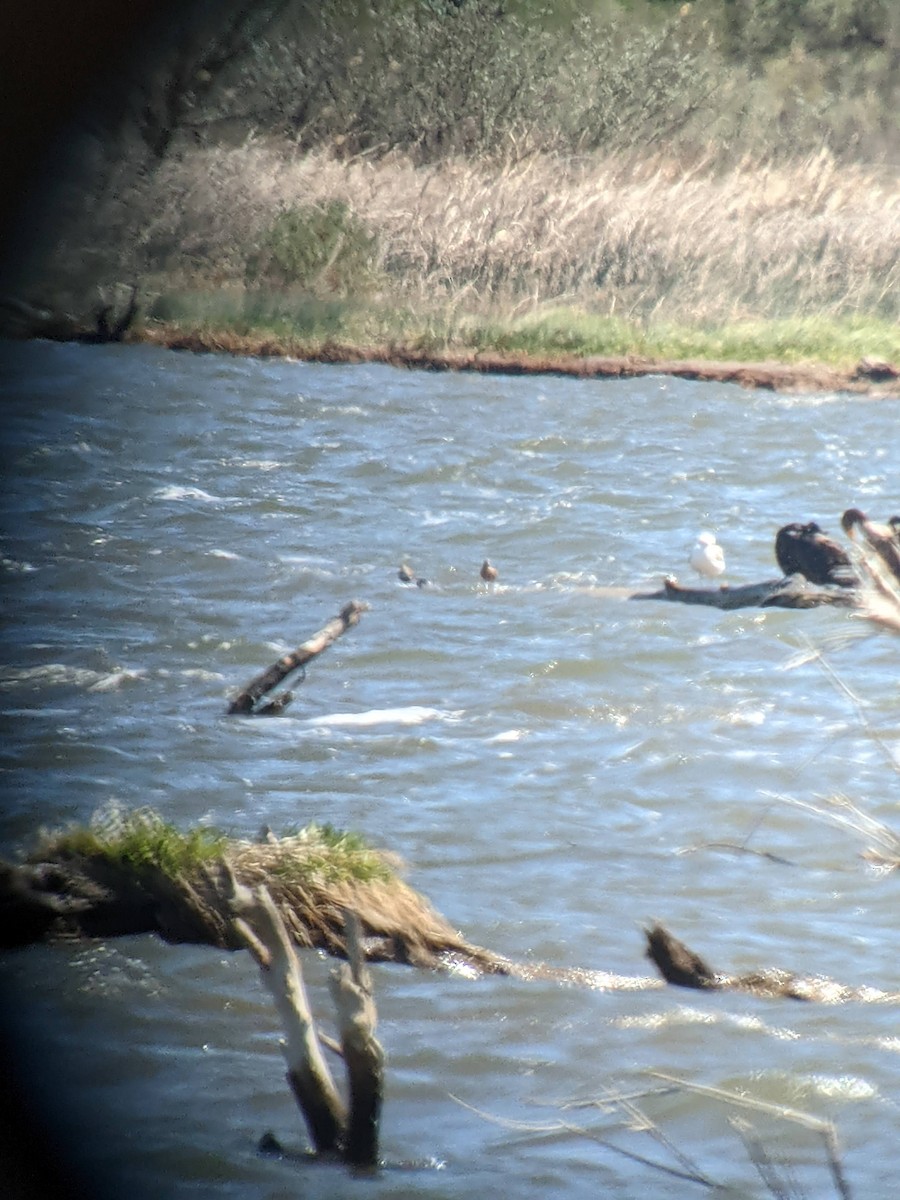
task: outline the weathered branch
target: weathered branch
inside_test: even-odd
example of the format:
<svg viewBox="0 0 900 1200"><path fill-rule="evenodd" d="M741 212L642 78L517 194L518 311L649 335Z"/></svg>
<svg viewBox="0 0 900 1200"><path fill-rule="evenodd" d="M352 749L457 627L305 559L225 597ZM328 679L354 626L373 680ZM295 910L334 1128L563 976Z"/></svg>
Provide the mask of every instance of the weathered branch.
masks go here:
<svg viewBox="0 0 900 1200"><path fill-rule="evenodd" d="M266 887L251 889L240 884L229 869L226 879L234 927L259 965L263 980L273 998L287 1037L283 1047L288 1066L288 1079L318 1154L338 1154L353 1167L371 1167L377 1165L379 1120L382 1105L384 1052L374 1035L376 1016L371 977L365 965L359 917L347 909L344 913L349 962L332 973L328 983L336 1006L349 1087L349 1113L344 1106L324 1058L305 989L301 968L285 925Z"/></svg>
<svg viewBox="0 0 900 1200"><path fill-rule="evenodd" d="M665 578L663 589L650 593L635 593L633 599L663 599L694 605L709 606L724 610L729 610L747 607L781 607L795 609L803 609L826 605L854 606L859 602L854 589L812 585L800 575L784 578L735 587L727 585L714 589L682 586L671 576Z"/></svg>
<svg viewBox="0 0 900 1200"><path fill-rule="evenodd" d="M266 888L250 889L238 883L230 872L230 901L236 930L259 965L263 981L273 997L287 1039L282 1044L288 1068L288 1080L305 1120L315 1150L320 1153L336 1152L341 1147L345 1118L344 1107L324 1058L316 1032L299 963L283 922Z"/></svg>
<svg viewBox="0 0 900 1200"><path fill-rule="evenodd" d="M339 637L358 622L369 606L363 602L351 601L343 607L339 615L333 618L321 629L295 650L285 655L265 671L253 679L235 698L230 704L227 711L228 715L272 715L284 711L293 698L292 694L287 692L259 707L259 700L282 683L289 675L303 667L310 660L323 652Z"/></svg>
<svg viewBox="0 0 900 1200"><path fill-rule="evenodd" d="M344 1142L344 1156L350 1164L360 1167L371 1167L377 1164L379 1122L383 1096L384 1053L374 1034L377 1015L373 997L371 975L365 965L360 922L355 914L346 909L345 919L349 964L344 964L332 973L329 980L330 991L337 1010L343 1054L348 1075L350 1106Z"/></svg>

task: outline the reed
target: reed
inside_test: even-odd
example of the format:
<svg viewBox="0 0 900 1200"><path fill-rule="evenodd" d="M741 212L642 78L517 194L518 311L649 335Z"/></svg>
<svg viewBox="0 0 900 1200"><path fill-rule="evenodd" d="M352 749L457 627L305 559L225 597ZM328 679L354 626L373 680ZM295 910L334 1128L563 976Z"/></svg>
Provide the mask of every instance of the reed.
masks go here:
<svg viewBox="0 0 900 1200"><path fill-rule="evenodd" d="M299 155L285 147L250 143L238 149L200 150L163 166L143 203L140 271L157 298L152 315L171 319L178 296L212 294L245 326L303 330L304 323L336 334L369 321L375 336L383 334L370 312L390 308L392 325L441 340L494 341L503 328L511 346L571 338L572 349L608 349L611 332L634 349L634 327L670 330L669 340L677 344L679 328L731 330L718 352L783 357L799 335L820 329L804 352L819 357L830 338L845 342L839 356L898 352L895 323L900 315L900 189L879 171L838 163L824 150L787 166L744 159L726 171L679 167L663 158L537 156L500 165L457 159L421 166L405 155L343 162L323 151ZM323 277L285 276L286 249L275 279L259 268L276 229L285 230L285 212L344 213L361 252L358 296L350 296L345 275L338 296ZM374 288L373 305L361 303Z"/></svg>

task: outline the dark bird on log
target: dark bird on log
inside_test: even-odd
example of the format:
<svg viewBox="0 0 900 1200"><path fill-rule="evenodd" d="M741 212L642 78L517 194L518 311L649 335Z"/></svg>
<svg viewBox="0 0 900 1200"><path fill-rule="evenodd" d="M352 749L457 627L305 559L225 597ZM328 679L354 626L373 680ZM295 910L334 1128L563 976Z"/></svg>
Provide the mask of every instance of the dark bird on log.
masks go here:
<svg viewBox="0 0 900 1200"><path fill-rule="evenodd" d="M487 584L492 584L497 580L499 572L496 567L493 566L488 559L485 559L481 567L480 574L481 579Z"/></svg>
<svg viewBox="0 0 900 1200"><path fill-rule="evenodd" d="M842 547L826 535L816 522L801 524L796 522L787 525L778 530L775 541L775 556L779 566L785 576L800 574L810 582L820 585L836 585L844 587L854 587L858 582L849 557Z"/></svg>
<svg viewBox="0 0 900 1200"><path fill-rule="evenodd" d="M415 576L413 570L408 564L404 562L401 565L398 571L398 577L401 582L410 583L415 581Z"/></svg>
<svg viewBox="0 0 900 1200"><path fill-rule="evenodd" d="M900 532L894 522L898 519L893 517L885 524L869 520L859 509L851 508L844 513L841 520L842 528L852 540L859 529L873 551L878 555L889 572L900 582Z"/></svg>

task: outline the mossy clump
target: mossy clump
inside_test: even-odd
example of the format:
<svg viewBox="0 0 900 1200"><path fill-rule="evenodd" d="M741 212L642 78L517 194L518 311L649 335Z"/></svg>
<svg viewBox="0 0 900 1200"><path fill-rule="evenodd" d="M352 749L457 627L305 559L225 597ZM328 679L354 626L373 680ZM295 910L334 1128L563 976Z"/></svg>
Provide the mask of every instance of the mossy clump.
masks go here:
<svg viewBox="0 0 900 1200"><path fill-rule="evenodd" d="M103 810L96 814L89 826L75 826L56 834L45 836L41 854L66 859L101 859L114 866L137 872L148 869L155 869L172 878L192 873L201 867L221 858L228 844L228 837L219 830L205 826L197 826L183 832L152 809L142 808L127 813L116 807Z"/></svg>
<svg viewBox="0 0 900 1200"><path fill-rule="evenodd" d="M59 833L45 834L38 858L100 860L133 873L155 869L172 879L191 876L225 858L246 864L254 860L264 865L267 873L285 883L324 884L390 882L396 875L385 853L370 847L360 834L335 828L330 823L309 825L263 842L251 842L232 838L213 826L195 826L183 832L150 807L126 812L114 806L98 811L87 826L73 826Z"/></svg>

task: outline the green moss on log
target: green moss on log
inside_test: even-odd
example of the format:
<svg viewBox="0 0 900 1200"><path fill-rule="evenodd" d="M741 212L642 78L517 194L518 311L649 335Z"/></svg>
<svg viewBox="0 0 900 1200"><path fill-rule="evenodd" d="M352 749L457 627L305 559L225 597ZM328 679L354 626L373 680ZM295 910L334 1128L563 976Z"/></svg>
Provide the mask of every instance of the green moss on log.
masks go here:
<svg viewBox="0 0 900 1200"><path fill-rule="evenodd" d="M68 860L78 858L103 860L110 865L137 872L147 868L161 871L164 875L173 878L221 858L228 842L226 834L211 827L199 826L183 832L151 809L143 808L129 813L116 809L102 810L88 826L74 826L57 833L44 834L39 852L43 856Z"/></svg>

